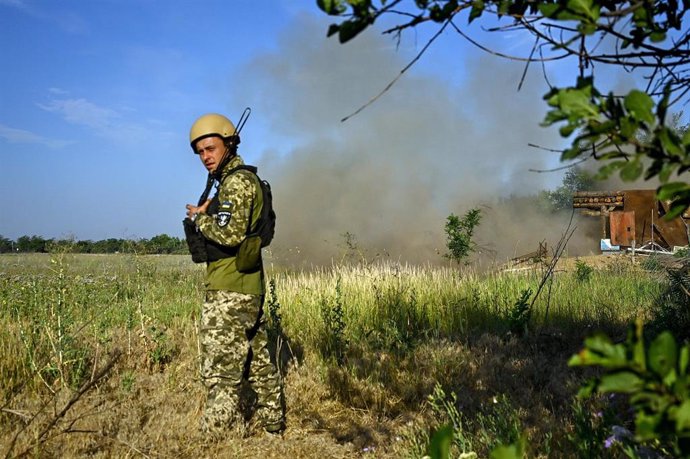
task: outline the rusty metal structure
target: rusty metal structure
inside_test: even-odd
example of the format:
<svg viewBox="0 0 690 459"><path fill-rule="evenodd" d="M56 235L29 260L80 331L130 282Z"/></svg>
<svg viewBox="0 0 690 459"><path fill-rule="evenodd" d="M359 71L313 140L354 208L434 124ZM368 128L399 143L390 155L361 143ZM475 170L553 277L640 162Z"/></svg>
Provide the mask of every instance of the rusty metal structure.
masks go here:
<svg viewBox="0 0 690 459"><path fill-rule="evenodd" d="M573 208L581 210L583 214L601 217L601 239L609 239L612 246L619 246L621 250L630 249L641 251L671 251L680 246L688 246L690 235L687 220L690 216L686 214L668 221L663 218L668 211L668 203L657 200L655 190L627 190L625 191L598 191L576 192L573 198Z"/></svg>

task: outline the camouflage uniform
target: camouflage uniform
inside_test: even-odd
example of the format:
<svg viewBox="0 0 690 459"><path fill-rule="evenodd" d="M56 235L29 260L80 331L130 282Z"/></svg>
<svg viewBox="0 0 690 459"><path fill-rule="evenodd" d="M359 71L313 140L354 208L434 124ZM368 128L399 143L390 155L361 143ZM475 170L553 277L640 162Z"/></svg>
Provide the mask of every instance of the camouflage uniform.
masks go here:
<svg viewBox="0 0 690 459"><path fill-rule="evenodd" d="M283 397L279 374L269 356L267 335L262 318L262 302L264 291L263 268L259 267L255 273L240 273L235 266L235 257L229 257L208 263L206 278L206 297L201 316L202 379L208 390L208 395L202 425L203 429L211 433L220 433L242 417L240 393L244 381L256 394L256 413L259 423L269 430L281 430L284 426ZM226 172L243 163L239 156L235 156L224 169L218 193L218 207L213 215L199 214L195 222L205 237L226 247L236 247L245 238L250 214L254 223L259 219L262 204L260 189L254 175L246 171L237 171L228 177Z"/></svg>

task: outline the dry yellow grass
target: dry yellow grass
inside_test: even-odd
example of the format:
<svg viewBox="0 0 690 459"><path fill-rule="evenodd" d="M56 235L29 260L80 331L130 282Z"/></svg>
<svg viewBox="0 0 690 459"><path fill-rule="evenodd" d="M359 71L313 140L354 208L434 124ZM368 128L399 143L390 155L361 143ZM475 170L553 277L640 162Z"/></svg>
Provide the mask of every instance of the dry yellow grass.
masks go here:
<svg viewBox="0 0 690 459"><path fill-rule="evenodd" d="M620 334L626 321L652 302L657 282L636 271L617 273L602 269L596 283L579 286L565 270L554 282L550 319L525 338L504 334L503 317L521 291L538 281L537 274L493 274L484 276L452 270L393 265L341 267L320 271L274 274L283 325L297 359L289 365L285 380L288 429L282 437L270 436L251 426L230 431L225 438L212 440L198 432L205 392L198 379L198 349L195 322L201 300L201 270L182 257L59 257L47 255L42 257L0 257L0 351L5 356L0 363L0 454L9 456L64 457L357 457L416 457L422 453L430 429L443 421L427 401L437 385L456 396L467 425L465 435L478 453L487 454L491 435L498 432L495 401L504 397L533 444L533 455L567 457L571 399L581 375L564 364L590 330L602 326ZM348 344L345 364L339 367L321 353L320 342L324 332L322 309L343 302ZM76 384L67 385L56 375L78 373L73 362L59 360L45 333L62 331L64 352L80 350L87 371L72 377ZM122 353L116 364L59 416L81 386L86 388L117 349ZM539 300L537 320L546 308L545 300ZM582 310L583 305L596 304L597 310ZM582 289L581 297L572 294L575 288ZM340 282L339 298L334 287Z"/></svg>

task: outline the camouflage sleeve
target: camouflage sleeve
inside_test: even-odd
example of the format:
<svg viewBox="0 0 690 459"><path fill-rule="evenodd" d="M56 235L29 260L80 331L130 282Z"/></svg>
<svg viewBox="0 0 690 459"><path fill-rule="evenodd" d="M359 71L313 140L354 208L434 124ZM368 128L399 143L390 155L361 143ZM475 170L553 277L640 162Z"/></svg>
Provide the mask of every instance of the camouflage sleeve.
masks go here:
<svg viewBox="0 0 690 459"><path fill-rule="evenodd" d="M225 246L235 246L240 244L245 237L253 200L256 196L256 185L247 172L240 171L231 175L222 184L219 190L219 206L218 211L215 215L199 214L195 221L201 232L206 238Z"/></svg>

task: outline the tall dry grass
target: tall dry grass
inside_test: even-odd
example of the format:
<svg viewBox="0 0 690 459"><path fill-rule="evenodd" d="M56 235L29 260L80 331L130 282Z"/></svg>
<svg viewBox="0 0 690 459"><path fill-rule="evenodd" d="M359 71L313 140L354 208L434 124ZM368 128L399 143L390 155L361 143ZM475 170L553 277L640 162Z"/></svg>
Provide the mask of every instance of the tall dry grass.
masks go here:
<svg viewBox="0 0 690 459"><path fill-rule="evenodd" d="M0 416L0 453L9 455L70 456L171 455L188 458L200 454L233 457L321 456L346 457L365 453L383 457L420 456L432 428L449 416L450 404L462 415L464 447L485 455L495 442L508 440L518 427L530 436L534 456L567 455L573 427L572 396L582 375L565 367L566 359L593 329L621 335L632 317L647 314L663 283L623 258L595 271L585 281L569 271L559 270L534 304L528 336L511 334L507 316L524 290L535 290L542 277L540 269L516 273L495 272L482 274L465 269L420 267L391 263L344 265L298 272L270 271L275 287L272 302L282 320L285 366L289 429L283 439L262 436L252 429L239 429L220 442L209 442L196 429L204 395L198 380L198 351L196 321L202 297L203 268L192 264L187 257L165 256L47 254L0 256Z"/></svg>

